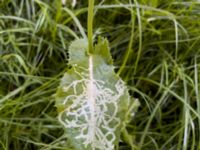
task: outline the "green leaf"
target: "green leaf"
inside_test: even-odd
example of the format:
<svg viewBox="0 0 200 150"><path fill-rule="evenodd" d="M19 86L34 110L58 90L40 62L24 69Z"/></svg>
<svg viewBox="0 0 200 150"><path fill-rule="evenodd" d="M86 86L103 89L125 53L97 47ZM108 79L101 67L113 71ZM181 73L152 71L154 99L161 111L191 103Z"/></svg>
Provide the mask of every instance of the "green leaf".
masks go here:
<svg viewBox="0 0 200 150"><path fill-rule="evenodd" d="M111 55L110 52L108 43L107 39L100 37L99 36L97 45L95 45L95 49L94 53L103 57L101 58L104 58L105 62L107 62L107 63L112 65L113 64L113 60Z"/></svg>
<svg viewBox="0 0 200 150"><path fill-rule="evenodd" d="M71 65L85 65L88 60L87 55L87 51L88 45L87 40L83 39L78 39L80 40L77 40L71 43L70 47L69 48L69 64ZM84 64L83 63L84 61Z"/></svg>
<svg viewBox="0 0 200 150"><path fill-rule="evenodd" d="M130 113L130 106L132 103L125 83L118 77L114 71L114 66L112 65L112 58L108 47L108 43L106 39L99 38L97 45L95 47L93 54L88 54L87 51L88 45L86 40L80 39L72 42L69 48L69 64L73 67L67 71L62 79L56 94L56 105L59 111L58 119L64 127L69 140L76 150L111 150L119 143L120 132Z"/></svg>

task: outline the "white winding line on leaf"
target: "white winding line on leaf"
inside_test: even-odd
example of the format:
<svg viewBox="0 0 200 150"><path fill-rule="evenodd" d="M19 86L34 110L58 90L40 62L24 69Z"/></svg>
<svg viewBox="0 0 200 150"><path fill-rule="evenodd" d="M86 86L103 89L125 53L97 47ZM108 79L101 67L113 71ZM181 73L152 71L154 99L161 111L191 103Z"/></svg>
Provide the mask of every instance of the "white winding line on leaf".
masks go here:
<svg viewBox="0 0 200 150"><path fill-rule="evenodd" d="M82 68L82 69L78 66L74 66L74 73L82 78L79 80L75 80L67 86L63 86L63 92L66 92L71 89L73 90L73 94L66 97L62 105L67 106L64 111L59 114L58 118L60 122L64 125L67 130L77 130L75 139L81 139L86 149L89 144L93 150L99 149L106 150L110 150L114 149L114 142L116 138L115 132L120 124L120 120L117 116L117 114L119 107L118 105L119 99L124 93L125 89L126 89L123 81L120 78L113 86L115 87L112 89L107 87L105 82L101 80L94 79L93 61L93 57L89 55L88 68ZM108 107L112 105L112 110L108 110ZM75 70L79 68L79 71Z"/></svg>

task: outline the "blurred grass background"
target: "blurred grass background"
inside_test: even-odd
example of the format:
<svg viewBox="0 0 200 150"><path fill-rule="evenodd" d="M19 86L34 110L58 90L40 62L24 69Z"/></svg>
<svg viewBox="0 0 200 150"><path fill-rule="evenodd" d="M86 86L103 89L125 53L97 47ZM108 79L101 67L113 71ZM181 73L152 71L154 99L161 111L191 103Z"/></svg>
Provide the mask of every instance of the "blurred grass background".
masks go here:
<svg viewBox="0 0 200 150"><path fill-rule="evenodd" d="M199 94L200 44L200 1L196 0L170 0L166 1L156 0L96 0L95 5L94 32L94 39L100 35L108 38L117 73L125 80L130 89L131 95L140 100L141 105L133 120L127 127L129 136L123 136L119 146L120 150L138 149L145 150L195 150L200 149L200 98ZM64 134L62 127L58 122L56 118L57 114L54 104L54 94L61 78L64 72L68 69L67 60L67 52L68 46L72 40L83 37L85 31L87 34L87 1L77 1L75 7L72 6L72 1L69 0L62 4L61 0L0 0L0 150L48 150L71 149Z"/></svg>

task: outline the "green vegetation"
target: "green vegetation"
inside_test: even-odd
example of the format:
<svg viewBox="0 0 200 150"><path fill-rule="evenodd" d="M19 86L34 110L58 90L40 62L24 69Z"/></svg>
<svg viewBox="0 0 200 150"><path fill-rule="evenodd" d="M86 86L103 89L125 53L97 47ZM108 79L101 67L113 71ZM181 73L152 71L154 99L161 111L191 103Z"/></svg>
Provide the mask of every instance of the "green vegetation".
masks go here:
<svg viewBox="0 0 200 150"><path fill-rule="evenodd" d="M93 27L90 32L93 32L93 37L95 44L99 36L106 37L109 42L116 72L127 84L131 96L139 99L141 106L131 122L127 126L127 131L122 134L118 149L123 150L137 149L146 150L161 150L170 149L193 150L200 149L200 94L199 96L200 42L200 2L193 0L188 1L174 0L163 1L159 0L95 0L94 22ZM63 75L70 67L68 63L68 46L73 40L87 36L87 11L88 1L78 1L73 8L72 1L68 1L63 5L61 1L57 0L0 0L0 150L70 150L62 125L58 122L55 104L55 94L60 81Z"/></svg>

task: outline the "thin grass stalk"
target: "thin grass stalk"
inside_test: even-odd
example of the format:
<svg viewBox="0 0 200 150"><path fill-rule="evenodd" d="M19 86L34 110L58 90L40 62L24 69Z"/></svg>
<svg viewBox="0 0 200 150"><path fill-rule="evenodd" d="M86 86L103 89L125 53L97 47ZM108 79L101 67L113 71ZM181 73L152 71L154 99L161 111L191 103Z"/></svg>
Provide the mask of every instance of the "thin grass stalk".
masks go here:
<svg viewBox="0 0 200 150"><path fill-rule="evenodd" d="M183 145L183 150L187 150L188 146L189 132L189 119L190 115L189 114L189 110L185 104L188 104L189 100L188 99L188 95L187 90L188 92L187 86L187 82L185 78L185 76L183 80L184 92L184 97L185 103L183 107L184 107L183 110L183 116L184 122L183 120L184 124L184 130Z"/></svg>

